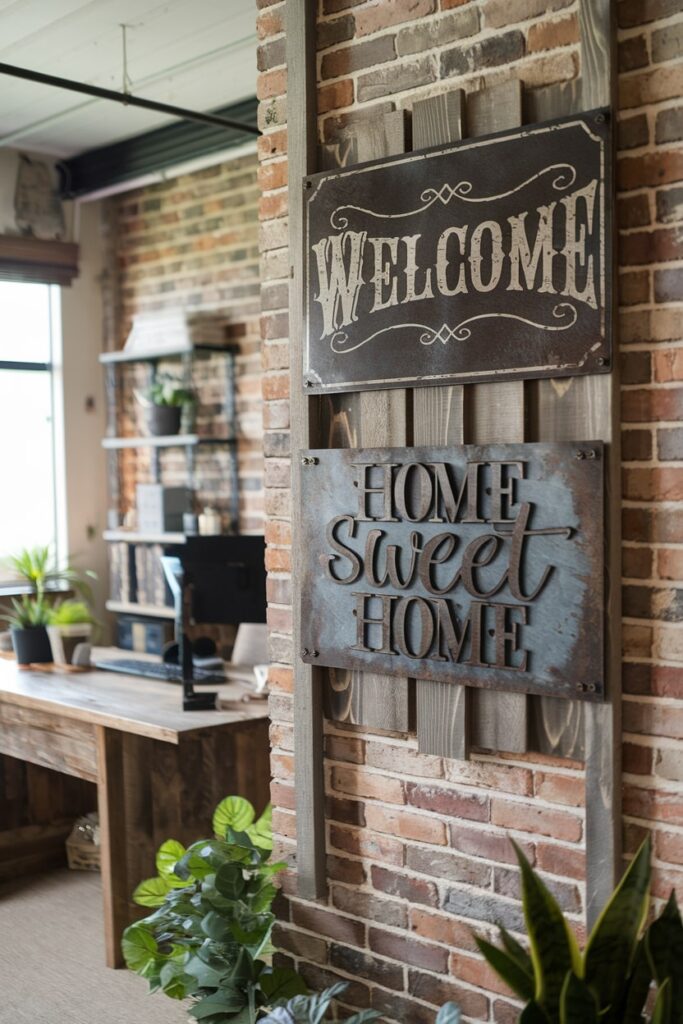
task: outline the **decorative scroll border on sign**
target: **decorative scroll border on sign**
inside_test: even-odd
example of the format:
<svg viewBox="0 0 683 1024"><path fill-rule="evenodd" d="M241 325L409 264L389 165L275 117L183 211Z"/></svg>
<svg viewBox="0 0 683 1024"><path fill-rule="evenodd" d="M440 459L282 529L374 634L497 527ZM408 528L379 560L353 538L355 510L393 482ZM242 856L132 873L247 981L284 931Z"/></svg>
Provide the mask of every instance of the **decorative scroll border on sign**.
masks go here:
<svg viewBox="0 0 683 1024"><path fill-rule="evenodd" d="M314 393L445 383L609 372L611 357L611 325L606 313L611 301L611 275L608 264L611 213L605 201L611 166L609 112L601 110L532 127L462 142L306 178L305 231L307 258L305 274L308 313L305 324L304 385ZM355 183L382 170L423 166L425 171L413 175L413 183L420 189L412 197L408 189L397 197L389 192L390 209L382 210L382 203L340 202L325 216L332 232L368 234L368 224L409 222L416 233L422 216L434 208L478 205L484 212L488 205L526 193L545 185L562 203L580 176L581 164L559 159L499 191L478 189L470 174L454 181L444 178L424 188L431 160L481 151L483 160L493 161L492 146L550 135L577 128L599 147L599 173L595 207L597 256L594 316L600 328L581 345L575 333L581 330L581 312L571 294L561 293L553 306L547 302L528 302L529 308L506 308L499 290L490 292L490 307L459 317L457 313L469 312L460 295L448 301L456 317L429 324L416 316L372 327L373 313L357 310L355 297L350 318L321 338L313 337L310 311L321 298L313 292L311 228L314 206L319 196L334 190L348 193L350 180ZM492 330L505 330L504 324L510 326L508 364L473 366L464 342L485 340ZM534 362L540 346L526 343L536 333L560 337L568 331L574 334L572 350L553 349L553 361L544 366ZM437 366L418 358L407 374L397 367L396 344L407 359L408 345L414 343L416 352L437 342L453 355L439 357ZM341 359L331 380L320 358L323 347ZM346 234L338 244L338 259L348 258ZM363 352L361 369L357 361L343 359ZM352 372L346 375L341 365L348 365ZM417 311L415 302L409 303L411 313ZM591 123L602 130L592 131Z"/></svg>

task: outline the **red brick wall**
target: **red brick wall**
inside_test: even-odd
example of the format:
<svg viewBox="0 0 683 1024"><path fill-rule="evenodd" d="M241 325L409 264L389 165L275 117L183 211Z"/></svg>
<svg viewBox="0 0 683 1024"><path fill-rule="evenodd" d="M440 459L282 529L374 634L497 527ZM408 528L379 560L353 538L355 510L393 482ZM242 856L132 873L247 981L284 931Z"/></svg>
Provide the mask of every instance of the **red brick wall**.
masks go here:
<svg viewBox="0 0 683 1024"><path fill-rule="evenodd" d="M240 485L240 529L244 532L263 532L263 479L260 316L257 159L251 154L125 193L111 201L106 220L108 238L116 266L116 280L107 280L108 305L116 304L116 315L106 309L107 322L116 333L115 346L123 345L136 314L181 307L192 317L200 314L225 325L228 338L238 345L237 370L238 462ZM226 387L224 359L196 360L193 382L199 398L198 431L220 435L226 424L221 411ZM210 504L225 513L229 508L229 469L227 449L203 448L197 453L198 507ZM123 412L119 428L123 433L140 433L143 413L133 391L145 385L144 369L130 369L124 379ZM150 479L149 456L143 452L122 452L123 512L135 506L135 482ZM162 454L162 479L167 484L184 483L184 453L171 449ZM159 366L162 372L179 373L178 361Z"/></svg>
<svg viewBox="0 0 683 1024"><path fill-rule="evenodd" d="M433 1021L433 1006L454 997L469 1021L516 1021L516 1010L474 949L470 927L486 932L496 920L519 927L518 881L507 836L516 836L581 932L584 910L583 765L529 756L476 755L467 763L419 755L413 737L326 725L326 764L329 900L315 904L297 899L293 874L286 878L278 940L316 988L340 977L353 980L348 999L353 1006L377 1006L390 1020ZM682 180L683 70L675 61L683 35L680 0L623 0L618 5L620 57L619 198L624 448L624 825L627 853L648 829L655 837L654 892L661 899L672 885L683 886L683 633L681 629L683 561L683 361ZM558 0L321 0L319 19L319 124L321 140L330 141L352 120L411 106L414 100L455 86L476 90L515 75L531 88L580 76L578 3ZM285 3L259 0L260 167L267 523L272 670L272 789L279 846L294 864L292 682L287 305L287 152L283 23Z"/></svg>

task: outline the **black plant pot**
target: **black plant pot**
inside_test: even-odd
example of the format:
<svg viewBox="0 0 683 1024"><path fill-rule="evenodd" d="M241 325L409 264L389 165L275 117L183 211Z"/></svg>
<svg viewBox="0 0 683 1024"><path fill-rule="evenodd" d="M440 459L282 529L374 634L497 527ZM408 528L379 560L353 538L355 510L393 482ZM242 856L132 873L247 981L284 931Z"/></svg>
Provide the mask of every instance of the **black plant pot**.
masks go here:
<svg viewBox="0 0 683 1024"><path fill-rule="evenodd" d="M22 629L12 627L11 632L14 649L18 664L49 663L53 661L50 641L46 628L42 626L36 626Z"/></svg>
<svg viewBox="0 0 683 1024"><path fill-rule="evenodd" d="M148 424L151 435L156 436L161 436L174 435L179 433L181 420L182 406L152 405L149 410Z"/></svg>

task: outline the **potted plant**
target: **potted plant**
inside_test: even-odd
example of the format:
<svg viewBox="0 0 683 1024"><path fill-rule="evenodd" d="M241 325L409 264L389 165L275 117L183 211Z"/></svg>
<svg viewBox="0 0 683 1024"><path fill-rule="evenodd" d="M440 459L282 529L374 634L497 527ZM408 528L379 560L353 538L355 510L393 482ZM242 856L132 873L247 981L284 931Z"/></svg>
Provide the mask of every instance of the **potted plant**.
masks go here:
<svg viewBox="0 0 683 1024"><path fill-rule="evenodd" d="M47 628L49 624L51 608L48 593L51 586L64 585L78 591L87 598L91 594L84 575L95 579L95 574L89 571L83 574L69 565L59 567L52 555L49 546L37 546L23 551L7 560L7 564L13 575L23 582L31 591L19 598L12 599L12 613L1 617L10 625L14 650L19 664L52 662L52 652Z"/></svg>
<svg viewBox="0 0 683 1024"><path fill-rule="evenodd" d="M500 925L501 946L495 946L482 937L475 937L480 951L494 970L526 1005L519 1019L522 1024L647 1024L679 1024L683 1019L683 924L673 891L662 912L646 928L650 899L650 838L644 841L595 924L583 951L556 901L519 848L514 845L521 871L524 914L530 947L529 952ZM646 1016L649 993L652 1012ZM650 994L653 982L657 989Z"/></svg>
<svg viewBox="0 0 683 1024"><path fill-rule="evenodd" d="M94 619L87 605L83 600L67 599L49 610L47 629L51 647L53 662L63 665L85 665L89 664L90 645L93 629Z"/></svg>
<svg viewBox="0 0 683 1024"><path fill-rule="evenodd" d="M192 391L176 378L170 376L158 375L146 393L138 394L138 398L147 408L148 412L147 417L148 428L152 436L162 436L175 435L180 431L181 419L184 407L191 406L194 402L194 396Z"/></svg>
<svg viewBox="0 0 683 1024"><path fill-rule="evenodd" d="M13 613L2 616L10 627L14 651L19 664L24 665L35 663L48 663L52 661L52 654L50 642L46 628L49 620L50 607L46 600L35 596L23 595L20 599L12 598Z"/></svg>
<svg viewBox="0 0 683 1024"><path fill-rule="evenodd" d="M196 841L187 849L172 838L161 845L156 860L158 875L139 884L133 895L134 902L155 912L125 929L121 945L127 967L148 980L151 991L161 991L173 999L191 998L190 1020L216 1024L255 1024L273 1007L308 990L300 976L292 969L272 967L270 937L275 918L270 907L277 892L272 879L286 865L268 863L273 846L270 807L257 821L253 806L245 799L233 796L220 802L213 816L214 838Z"/></svg>

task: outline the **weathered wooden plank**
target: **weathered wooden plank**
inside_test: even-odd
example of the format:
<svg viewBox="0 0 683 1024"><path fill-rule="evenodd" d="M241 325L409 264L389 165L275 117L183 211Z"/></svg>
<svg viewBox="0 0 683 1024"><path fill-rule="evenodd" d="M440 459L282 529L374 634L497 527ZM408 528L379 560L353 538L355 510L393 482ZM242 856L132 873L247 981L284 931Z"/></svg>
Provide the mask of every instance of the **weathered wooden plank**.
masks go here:
<svg viewBox="0 0 683 1024"><path fill-rule="evenodd" d="M596 377L595 384L604 421L602 437L607 443L606 487L607 531L607 702L586 710L586 836L587 866L587 919L589 927L593 924L607 900L620 873L621 851L621 506L620 400L618 362L615 358L611 374ZM587 109L610 104L616 111L616 26L615 5L609 0L580 0L582 99ZM613 286L614 306L607 313L617 323L616 295L617 288ZM614 204L615 196L609 196L607 201ZM618 343L615 339L613 351L618 352Z"/></svg>
<svg viewBox="0 0 683 1024"><path fill-rule="evenodd" d="M28 762L91 781L96 781L97 759L93 726L68 718L18 706L0 703L0 752Z"/></svg>
<svg viewBox="0 0 683 1024"><path fill-rule="evenodd" d="M523 441L525 437L525 386L523 381L469 385L465 392L465 441L475 443L486 443L496 441ZM472 745L482 748L520 752L527 750L527 696L480 690L472 695ZM478 136L514 127L522 123L522 86L517 79L470 95L467 100L467 127L469 136Z"/></svg>
<svg viewBox="0 0 683 1024"><path fill-rule="evenodd" d="M408 393L403 389L364 392L354 396L343 395L326 396L322 401L324 416L322 428L323 436L335 442L334 447L343 446L353 438L360 447L402 446L408 442ZM337 670L328 673L325 689L325 711L331 719L389 731L406 732L410 724L409 680L393 678L377 674ZM336 158L343 159L345 167L350 164L349 153L359 162L404 152L405 144L403 112L398 111L358 124L346 132L344 145L326 148L325 161L330 168Z"/></svg>
<svg viewBox="0 0 683 1024"><path fill-rule="evenodd" d="M467 758L469 753L468 711L470 695L467 687L422 680L416 688L416 729L419 750L424 753L461 759ZM455 445L463 443L464 387L458 386L416 388L413 392L413 444L418 445ZM412 115L412 130L413 150L461 139L464 133L465 101L463 90L454 90L414 103Z"/></svg>
<svg viewBox="0 0 683 1024"><path fill-rule="evenodd" d="M572 410L566 407L563 398L574 386L570 378L533 381L529 384L530 401L530 441L559 441L600 437L599 425L594 422L593 413L594 405L591 401L579 403L584 408ZM529 743L531 749L546 754L582 760L585 755L585 706L583 702L562 700L550 697L532 697L529 702ZM526 118L530 123L556 118L581 109L581 82L577 80L527 92L525 99ZM594 385L590 384L576 389L590 392ZM594 382L599 381L598 376L584 379Z"/></svg>
<svg viewBox="0 0 683 1024"><path fill-rule="evenodd" d="M288 71L288 148L290 292L289 297L291 392L290 407L292 448L294 453L315 441L312 402L302 393L303 352L302 348L303 288L303 199L301 183L304 176L316 171L317 115L316 89L316 8L313 4L288 3L286 7L286 56ZM300 466L295 456L292 461L292 521L294 676L297 826L297 873L299 895L308 898L321 897L326 889L325 856L323 754L323 719L321 671L304 664L298 656L301 648L301 628L297 579L301 578L300 565L305 553L301 548L297 510L300 497Z"/></svg>
<svg viewBox="0 0 683 1024"><path fill-rule="evenodd" d="M100 820L100 838L102 882L105 929L105 950L107 966L114 968L124 966L121 950L121 935L130 920L128 880L126 857L127 834L125 816L125 802L123 780L123 750L124 736L119 732L97 725L96 730L98 757L98 801Z"/></svg>

